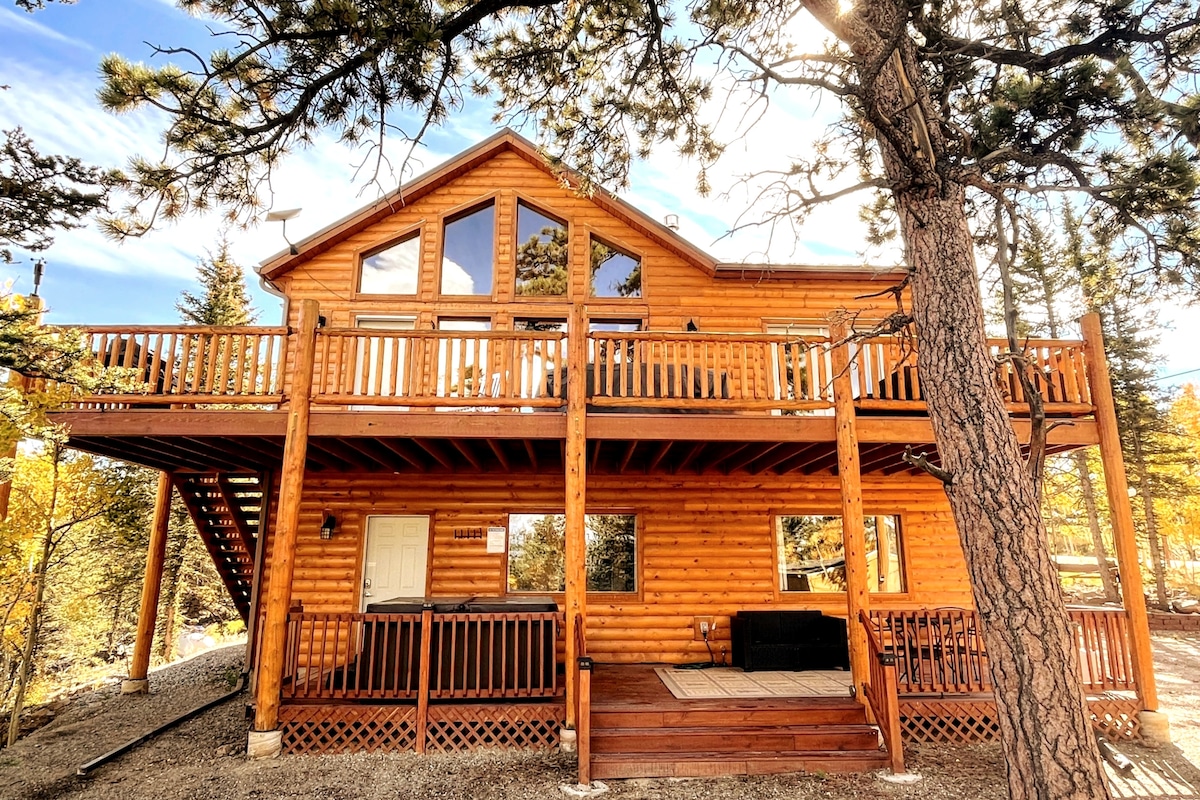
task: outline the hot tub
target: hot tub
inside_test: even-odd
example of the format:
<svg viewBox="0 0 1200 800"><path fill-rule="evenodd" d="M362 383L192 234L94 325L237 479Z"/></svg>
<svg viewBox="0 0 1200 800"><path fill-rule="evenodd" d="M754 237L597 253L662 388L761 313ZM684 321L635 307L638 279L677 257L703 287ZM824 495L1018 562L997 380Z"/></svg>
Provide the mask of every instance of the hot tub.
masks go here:
<svg viewBox="0 0 1200 800"><path fill-rule="evenodd" d="M544 696L554 693L556 661L554 621L541 618L525 618L513 615L555 613L558 607L552 598L534 596L502 597L468 597L395 598L368 605L367 614L419 615L429 605L434 612L430 634L430 697ZM410 617L366 628L382 640L373 642L365 635L359 663L369 663L371 668L359 668L359 687L375 689L380 680L390 685L398 669L417 688L422 622Z"/></svg>

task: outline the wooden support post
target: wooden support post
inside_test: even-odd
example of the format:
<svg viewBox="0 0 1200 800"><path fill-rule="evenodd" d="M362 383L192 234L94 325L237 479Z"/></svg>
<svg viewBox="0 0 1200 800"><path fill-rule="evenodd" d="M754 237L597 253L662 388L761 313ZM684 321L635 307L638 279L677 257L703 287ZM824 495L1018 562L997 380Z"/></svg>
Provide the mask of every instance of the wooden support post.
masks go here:
<svg viewBox="0 0 1200 800"><path fill-rule="evenodd" d="M1135 530L1110 378L1099 314L1089 313L1081 318L1088 376L1110 509L1114 542L1120 577L1121 592L1127 618L1133 668L1138 694L1146 710L1157 711L1158 704L1146 605Z"/></svg>
<svg viewBox="0 0 1200 800"><path fill-rule="evenodd" d="M273 732L277 729L288 613L291 603L292 581L302 488L304 479L319 308L316 300L301 300L296 336L296 354L291 381L292 393L289 399L285 446L280 473L281 479L275 528L269 562L268 586L262 630L256 689L256 710L254 732ZM277 737L256 737L249 750L255 757L278 755Z"/></svg>
<svg viewBox="0 0 1200 800"><path fill-rule="evenodd" d="M833 387L845 562L850 662L854 686L861 686L869 677L868 650L865 630L857 623L861 612L869 610L869 602L865 539L865 521L863 509L859 454L848 344L835 345L832 353ZM831 327L831 342L838 343L847 337L847 329L843 323L835 322Z"/></svg>
<svg viewBox="0 0 1200 800"><path fill-rule="evenodd" d="M579 684L578 689L579 705L576 723L578 768L578 781L581 786L590 786L590 703L593 662L589 657L581 657L578 661Z"/></svg>
<svg viewBox="0 0 1200 800"><path fill-rule="evenodd" d="M428 603L423 606L419 660L416 729L414 747L417 754L425 754L427 747L428 711L429 706L431 651L433 616L434 605Z"/></svg>
<svg viewBox="0 0 1200 800"><path fill-rule="evenodd" d="M572 310L568 332L567 425L565 448L565 592L567 687L566 712L568 728L576 728L579 692L577 671L571 667L579 656L578 645L583 632L580 628L586 624L586 535L585 531L586 477L586 377L588 325L585 307L577 304Z"/></svg>
<svg viewBox="0 0 1200 800"><path fill-rule="evenodd" d="M129 676L122 684L122 694L145 693L148 689L147 677L157 616L165 557L173 486L170 473L160 471L152 525L148 546L135 644Z"/></svg>
<svg viewBox="0 0 1200 800"><path fill-rule="evenodd" d="M893 774L902 774L906 772L903 748L903 738L898 701L898 688L896 659L893 653L879 653L881 667L882 685L876 688L885 711L883 720L879 720L879 724L886 726L885 739L889 753L890 766Z"/></svg>

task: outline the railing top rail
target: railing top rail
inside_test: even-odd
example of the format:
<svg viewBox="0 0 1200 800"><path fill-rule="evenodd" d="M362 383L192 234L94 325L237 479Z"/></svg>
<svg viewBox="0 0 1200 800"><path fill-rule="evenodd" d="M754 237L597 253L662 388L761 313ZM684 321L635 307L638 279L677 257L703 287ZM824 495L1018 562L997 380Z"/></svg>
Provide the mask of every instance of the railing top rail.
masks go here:
<svg viewBox="0 0 1200 800"><path fill-rule="evenodd" d="M289 613L288 619L296 621L362 621L371 622L420 621L423 616L421 612L328 612L294 611ZM473 621L481 619L510 620L560 620L563 615L559 611L522 611L514 610L497 612L483 611L471 611L433 612L433 619L444 621Z"/></svg>
<svg viewBox="0 0 1200 800"><path fill-rule="evenodd" d="M684 341L703 342L708 341L762 343L782 343L786 344L802 342L807 344L822 345L828 344L831 340L827 336L776 334L744 332L698 332L676 331L590 331L588 335L589 339L618 339L632 341Z"/></svg>
<svg viewBox="0 0 1200 800"><path fill-rule="evenodd" d="M875 621L867 610L860 608L859 617L860 622L864 626L869 643L873 651L878 652L883 650L882 640L878 637L875 625Z"/></svg>
<svg viewBox="0 0 1200 800"><path fill-rule="evenodd" d="M333 337L359 337L407 339L411 338L452 340L465 338L534 340L547 341L559 341L566 338L567 333L558 331L505 331L483 330L479 331L461 330L398 330L367 328L324 328L318 330L318 335Z"/></svg>
<svg viewBox="0 0 1200 800"><path fill-rule="evenodd" d="M155 334L162 333L227 334L287 335L290 331L286 326L208 326L175 324L163 325L100 325L72 324L54 326L67 330L103 334L140 334L144 333Z"/></svg>
<svg viewBox="0 0 1200 800"><path fill-rule="evenodd" d="M1017 343L1023 348L1028 347L1063 347L1068 346L1081 347L1086 343L1080 339L1029 338L1029 339L1020 338ZM987 341L989 345L996 346L1008 347L1008 339L1001 337L989 337Z"/></svg>

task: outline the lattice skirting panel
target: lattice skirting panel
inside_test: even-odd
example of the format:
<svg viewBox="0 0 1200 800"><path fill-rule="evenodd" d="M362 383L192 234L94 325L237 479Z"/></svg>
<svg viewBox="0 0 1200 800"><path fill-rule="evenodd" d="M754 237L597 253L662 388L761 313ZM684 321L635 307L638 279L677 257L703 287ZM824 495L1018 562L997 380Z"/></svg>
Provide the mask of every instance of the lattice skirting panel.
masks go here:
<svg viewBox="0 0 1200 800"><path fill-rule="evenodd" d="M280 708L283 751L289 753L337 753L414 750L417 736L416 711L415 706L323 705L285 705Z"/></svg>
<svg viewBox="0 0 1200 800"><path fill-rule="evenodd" d="M953 743L980 742L998 737L999 731L995 701L984 699L923 698L900 697L899 704L902 729L906 738L913 741ZM1093 727L1109 739L1134 739L1140 737L1140 725L1137 714L1143 706L1136 698L1112 694L1089 698Z"/></svg>
<svg viewBox="0 0 1200 800"><path fill-rule="evenodd" d="M336 753L416 750L419 738L424 734L426 751L444 753L486 748L541 750L557 748L560 744L559 732L565 723L565 704L556 703L479 704L430 705L426 730L419 731L416 707L411 705L284 705L280 710L283 750L289 753Z"/></svg>
<svg viewBox="0 0 1200 800"><path fill-rule="evenodd" d="M565 724L565 705L558 703L528 704L430 705L426 744L427 752L451 752L481 748L544 750L559 747L559 731Z"/></svg>

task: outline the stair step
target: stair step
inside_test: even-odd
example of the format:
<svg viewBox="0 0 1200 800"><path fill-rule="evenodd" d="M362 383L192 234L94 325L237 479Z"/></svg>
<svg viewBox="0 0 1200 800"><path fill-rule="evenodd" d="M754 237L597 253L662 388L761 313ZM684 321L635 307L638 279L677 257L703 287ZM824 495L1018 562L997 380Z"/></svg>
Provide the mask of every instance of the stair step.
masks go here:
<svg viewBox="0 0 1200 800"><path fill-rule="evenodd" d="M704 727L662 729L658 728L626 728L594 730L591 739L592 753L658 754L776 752L876 751L879 747L878 734L873 727L865 725L815 725L808 726Z"/></svg>
<svg viewBox="0 0 1200 800"><path fill-rule="evenodd" d="M862 772L886 766L888 756L882 751L796 751L791 752L693 753L652 756L637 754L594 754L591 765L591 775L593 779L675 777L705 777L709 776L771 774L795 772Z"/></svg>
<svg viewBox="0 0 1200 800"><path fill-rule="evenodd" d="M844 706L788 708L639 710L634 708L592 707L592 731L615 728L656 728L665 729L707 727L824 725L866 725L865 711L860 704L849 703Z"/></svg>

